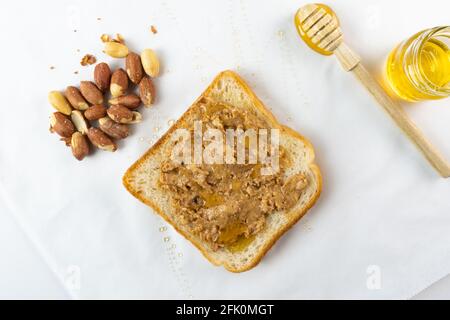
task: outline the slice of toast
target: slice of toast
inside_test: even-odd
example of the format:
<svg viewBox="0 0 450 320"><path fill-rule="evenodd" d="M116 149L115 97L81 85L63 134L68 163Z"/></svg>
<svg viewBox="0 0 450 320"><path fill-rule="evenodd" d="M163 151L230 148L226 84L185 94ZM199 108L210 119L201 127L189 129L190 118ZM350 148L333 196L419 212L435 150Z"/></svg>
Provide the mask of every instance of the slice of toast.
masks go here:
<svg viewBox="0 0 450 320"><path fill-rule="evenodd" d="M312 146L307 140L294 130L280 124L272 114L256 96L242 79L235 73L231 71L224 71L217 76L197 101L207 99L226 104L234 108L250 109L265 120L273 128L278 128L280 133L280 147L287 151L291 160L289 166L286 170L286 176L301 173L307 178L308 183L296 204L287 212L274 212L268 215L264 229L256 234L253 241L241 251L233 252L225 248L214 251L196 235L192 233L178 221L169 196L158 184L161 163L165 160L171 136L177 128L185 128L188 123L192 122L193 108L197 108L197 103L193 104L169 130L138 160L128 169L123 178L124 185L128 191L138 199L152 208L181 234L195 245L209 261L215 265L221 265L231 272L242 272L250 269L257 265L265 254L281 236L301 218L314 204L320 195L322 184L322 180L320 170L314 162L314 151Z"/></svg>

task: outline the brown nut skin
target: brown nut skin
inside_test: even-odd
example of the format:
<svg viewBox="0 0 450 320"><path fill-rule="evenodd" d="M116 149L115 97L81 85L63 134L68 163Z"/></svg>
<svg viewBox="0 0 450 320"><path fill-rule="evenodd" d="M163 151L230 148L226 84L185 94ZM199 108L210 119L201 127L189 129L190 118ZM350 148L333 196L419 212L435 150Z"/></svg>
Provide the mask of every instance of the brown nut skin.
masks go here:
<svg viewBox="0 0 450 320"><path fill-rule="evenodd" d="M102 105L94 105L90 107L84 112L85 119L92 121L97 120L105 116L106 114L106 107Z"/></svg>
<svg viewBox="0 0 450 320"><path fill-rule="evenodd" d="M110 88L111 95L114 97L118 97L125 94L128 88L129 83L128 82L128 76L124 70L120 68L116 70L115 70L113 74L112 73Z"/></svg>
<svg viewBox="0 0 450 320"><path fill-rule="evenodd" d="M94 83L90 81L81 81L80 85L80 89L81 93L86 100L90 103L94 105L97 104L102 104L103 102L103 95L102 93Z"/></svg>
<svg viewBox="0 0 450 320"><path fill-rule="evenodd" d="M123 139L129 136L129 129L127 125L114 122L113 120L108 117L104 117L104 118L99 119L99 125L101 130L111 137L115 139Z"/></svg>
<svg viewBox="0 0 450 320"><path fill-rule="evenodd" d="M125 68L129 78L134 84L139 84L144 74L140 56L134 52L130 52L127 56L125 62Z"/></svg>
<svg viewBox="0 0 450 320"><path fill-rule="evenodd" d="M72 86L68 86L65 91L65 96L73 108L77 110L86 110L89 106L89 105L86 101L77 87Z"/></svg>
<svg viewBox="0 0 450 320"><path fill-rule="evenodd" d="M147 107L153 104L155 97L155 88L152 81L148 76L144 76L140 82L139 85L139 93L142 103Z"/></svg>
<svg viewBox="0 0 450 320"><path fill-rule="evenodd" d="M102 150L109 151L113 152L117 150L117 145L101 130L97 128L93 127L90 127L88 131L87 135L92 144L98 148Z"/></svg>
<svg viewBox="0 0 450 320"><path fill-rule="evenodd" d="M111 71L109 65L106 63L102 62L102 63L97 64L94 70L94 81L97 86L102 92L106 92L109 88L110 87L111 75Z"/></svg>
<svg viewBox="0 0 450 320"><path fill-rule="evenodd" d="M64 138L70 138L75 131L75 127L71 121L67 116L60 112L55 112L51 115L50 119L50 123L51 125L50 130L51 132L55 132L59 135Z"/></svg>
<svg viewBox="0 0 450 320"><path fill-rule="evenodd" d="M109 100L109 104L114 105L120 104L130 109L134 109L138 108L141 104L141 100L138 95L132 94L129 94L118 97Z"/></svg>
<svg viewBox="0 0 450 320"><path fill-rule="evenodd" d="M80 161L84 159L89 153L89 145L86 139L85 135L84 135L79 132L76 132L72 135L70 144L73 156L78 160Z"/></svg>
<svg viewBox="0 0 450 320"><path fill-rule="evenodd" d="M110 118L115 122L124 124L132 122L134 118L134 115L132 111L124 106L120 105L113 105L108 108L107 113Z"/></svg>

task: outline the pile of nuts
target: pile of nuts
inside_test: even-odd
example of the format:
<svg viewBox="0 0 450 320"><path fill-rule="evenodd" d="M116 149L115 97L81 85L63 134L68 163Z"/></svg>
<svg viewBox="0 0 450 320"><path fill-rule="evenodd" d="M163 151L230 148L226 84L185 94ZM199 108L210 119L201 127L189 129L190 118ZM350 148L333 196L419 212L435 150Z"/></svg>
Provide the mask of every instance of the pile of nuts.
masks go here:
<svg viewBox="0 0 450 320"><path fill-rule="evenodd" d="M112 73L108 64L103 62L96 65L94 72L94 81L81 81L79 88L74 86L68 86L64 92L56 91L51 91L48 96L49 102L57 111L50 116L50 131L57 133L66 144L70 147L75 158L81 160L90 153L89 141L94 146L102 150L115 151L117 146L114 140L123 139L129 135L129 124L139 123L143 116L136 110L142 104L147 107L153 104L155 97L155 89L151 79L159 75L159 61L154 51L150 49L145 49L140 56L134 52L130 52L125 44L109 40L105 45L105 53L114 58L125 58L125 70L119 68ZM138 86L138 95L128 91L132 85ZM107 100L108 90L112 96ZM104 106L106 99L110 107Z"/></svg>

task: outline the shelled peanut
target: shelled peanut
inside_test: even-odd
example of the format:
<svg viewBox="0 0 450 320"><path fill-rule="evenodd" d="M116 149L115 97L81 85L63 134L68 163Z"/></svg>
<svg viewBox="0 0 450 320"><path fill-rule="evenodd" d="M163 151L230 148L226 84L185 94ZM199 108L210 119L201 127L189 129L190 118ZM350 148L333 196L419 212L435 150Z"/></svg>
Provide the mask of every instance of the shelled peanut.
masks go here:
<svg viewBox="0 0 450 320"><path fill-rule="evenodd" d="M71 148L73 156L80 161L90 153L90 144L99 149L113 152L118 148L114 140L124 139L130 135L129 125L141 122L142 116L138 109L143 104L147 107L151 106L154 102L156 91L152 79L159 75L159 61L153 50L145 49L140 55L130 51L125 44L115 41L106 41L104 52L114 58L125 58L124 69L118 68L112 71L109 65L104 62L98 63L94 70L93 81L81 81L79 86L68 86L63 92L57 91L51 91L48 96L49 102L57 111L50 116L50 131L58 134L65 143ZM132 92L136 88L137 94Z"/></svg>

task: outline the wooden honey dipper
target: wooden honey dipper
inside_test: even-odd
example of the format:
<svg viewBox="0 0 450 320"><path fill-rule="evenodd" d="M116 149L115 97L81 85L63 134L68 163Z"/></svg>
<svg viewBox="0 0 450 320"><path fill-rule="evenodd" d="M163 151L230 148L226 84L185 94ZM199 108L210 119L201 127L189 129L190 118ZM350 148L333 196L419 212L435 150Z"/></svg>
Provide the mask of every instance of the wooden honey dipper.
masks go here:
<svg viewBox="0 0 450 320"><path fill-rule="evenodd" d="M429 142L421 131L413 122L399 104L398 104L389 96L375 79L369 73L362 64L360 57L349 48L343 41L343 36L339 25L339 21L332 9L323 4L307 4L299 9L295 15L295 24L300 36L311 49L324 55L330 55L334 53L345 70L353 72L357 78L367 89L376 100L387 112L399 127L419 149L429 162L439 173L442 177L446 178L450 176L450 165L436 148Z"/></svg>

